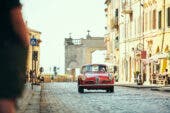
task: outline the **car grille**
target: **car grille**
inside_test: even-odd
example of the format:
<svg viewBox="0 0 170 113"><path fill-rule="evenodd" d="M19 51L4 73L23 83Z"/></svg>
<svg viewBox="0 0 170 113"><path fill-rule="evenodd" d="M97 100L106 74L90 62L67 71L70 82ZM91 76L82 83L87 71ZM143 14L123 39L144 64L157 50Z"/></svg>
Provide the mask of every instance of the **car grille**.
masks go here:
<svg viewBox="0 0 170 113"><path fill-rule="evenodd" d="M99 77L96 77L96 84L100 83L99 82Z"/></svg>
<svg viewBox="0 0 170 113"><path fill-rule="evenodd" d="M95 82L93 81L86 81L85 84L95 84Z"/></svg>
<svg viewBox="0 0 170 113"><path fill-rule="evenodd" d="M109 80L103 80L102 83L105 84L112 82Z"/></svg>

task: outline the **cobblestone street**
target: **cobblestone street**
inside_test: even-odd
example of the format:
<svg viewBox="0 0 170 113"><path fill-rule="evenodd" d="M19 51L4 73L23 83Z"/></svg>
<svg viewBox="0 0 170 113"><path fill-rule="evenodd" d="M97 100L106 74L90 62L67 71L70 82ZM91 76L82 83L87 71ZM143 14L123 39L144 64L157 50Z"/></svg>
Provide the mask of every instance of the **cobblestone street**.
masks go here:
<svg viewBox="0 0 170 113"><path fill-rule="evenodd" d="M77 84L75 83L52 83L50 84L45 84L43 89L42 90L42 95L43 99L41 101L41 112L44 113L97 113L169 113L170 111L170 97L169 93L159 92L150 91L149 89L136 89L119 87L115 87L115 93L107 93L103 90L99 90L95 91L95 90L90 91L86 90L84 94L79 94L77 91Z"/></svg>
<svg viewBox="0 0 170 113"><path fill-rule="evenodd" d="M46 83L42 86L41 90L41 94L39 94L41 98L38 98L37 94L36 92L26 108L25 112L18 112L21 113L169 113L170 111L170 97L169 93L166 92L152 91L149 89L140 89L124 87L115 86L115 93L106 93L106 91L102 90L85 90L85 93L81 94L80 95L77 91L77 83Z"/></svg>

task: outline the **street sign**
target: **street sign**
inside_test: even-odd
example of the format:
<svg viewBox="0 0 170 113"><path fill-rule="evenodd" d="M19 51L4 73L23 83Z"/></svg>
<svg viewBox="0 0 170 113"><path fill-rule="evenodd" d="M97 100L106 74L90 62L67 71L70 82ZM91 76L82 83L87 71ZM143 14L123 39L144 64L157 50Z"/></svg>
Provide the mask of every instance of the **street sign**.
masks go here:
<svg viewBox="0 0 170 113"><path fill-rule="evenodd" d="M37 46L37 39L35 38L31 38L30 43L32 46Z"/></svg>
<svg viewBox="0 0 170 113"><path fill-rule="evenodd" d="M55 66L54 65L53 71L56 72L57 71L57 67Z"/></svg>

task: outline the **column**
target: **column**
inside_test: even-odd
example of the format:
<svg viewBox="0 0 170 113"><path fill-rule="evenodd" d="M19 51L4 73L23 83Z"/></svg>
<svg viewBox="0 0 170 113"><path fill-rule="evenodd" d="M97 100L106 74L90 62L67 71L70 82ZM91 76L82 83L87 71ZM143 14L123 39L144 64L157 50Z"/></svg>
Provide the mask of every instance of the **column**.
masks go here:
<svg viewBox="0 0 170 113"><path fill-rule="evenodd" d="M150 77L150 67L148 63L146 66L146 82L144 82L145 85L149 85L150 83L150 79L149 81Z"/></svg>

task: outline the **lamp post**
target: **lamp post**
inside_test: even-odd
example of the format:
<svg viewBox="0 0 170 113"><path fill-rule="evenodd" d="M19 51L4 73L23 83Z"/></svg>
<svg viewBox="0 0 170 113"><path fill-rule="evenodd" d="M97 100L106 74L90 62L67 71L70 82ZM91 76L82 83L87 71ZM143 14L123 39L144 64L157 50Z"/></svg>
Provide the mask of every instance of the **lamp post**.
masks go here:
<svg viewBox="0 0 170 113"><path fill-rule="evenodd" d="M57 70L59 70L59 67L54 66L53 68L54 74L54 76L57 76L58 72L57 74Z"/></svg>

